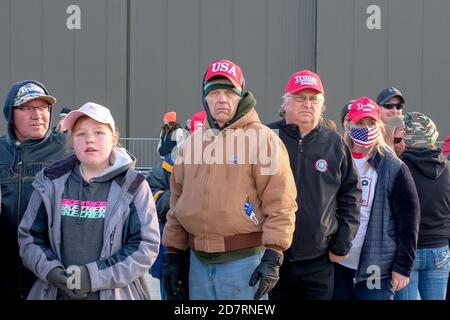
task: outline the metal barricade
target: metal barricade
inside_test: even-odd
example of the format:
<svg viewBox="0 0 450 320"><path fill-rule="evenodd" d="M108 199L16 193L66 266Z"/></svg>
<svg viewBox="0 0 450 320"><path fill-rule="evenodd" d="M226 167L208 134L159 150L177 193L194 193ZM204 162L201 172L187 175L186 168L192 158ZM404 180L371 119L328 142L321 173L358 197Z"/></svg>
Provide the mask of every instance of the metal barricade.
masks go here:
<svg viewBox="0 0 450 320"><path fill-rule="evenodd" d="M159 142L159 138L120 138L119 141L122 146L127 149L129 153L130 153L136 157L136 169L146 173L149 169L159 163L161 159L159 154L157 148Z"/></svg>

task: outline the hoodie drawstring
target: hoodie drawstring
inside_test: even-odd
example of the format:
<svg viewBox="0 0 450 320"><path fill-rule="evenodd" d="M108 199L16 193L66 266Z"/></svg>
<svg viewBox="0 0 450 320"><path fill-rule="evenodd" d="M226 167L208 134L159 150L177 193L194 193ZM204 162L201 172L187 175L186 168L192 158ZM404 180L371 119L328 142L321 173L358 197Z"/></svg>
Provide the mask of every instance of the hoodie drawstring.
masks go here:
<svg viewBox="0 0 450 320"><path fill-rule="evenodd" d="M79 204L79 213L77 219L77 224L82 224L83 220L81 217L82 203L83 188L84 180L82 173L81 165L78 166L80 177L80 182L78 198Z"/></svg>

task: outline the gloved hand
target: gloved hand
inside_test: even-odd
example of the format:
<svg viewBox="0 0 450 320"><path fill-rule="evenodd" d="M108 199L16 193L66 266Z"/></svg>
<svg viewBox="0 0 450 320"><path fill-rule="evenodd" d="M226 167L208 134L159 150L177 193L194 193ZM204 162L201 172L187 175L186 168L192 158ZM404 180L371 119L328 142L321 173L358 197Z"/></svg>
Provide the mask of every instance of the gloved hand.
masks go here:
<svg viewBox="0 0 450 320"><path fill-rule="evenodd" d="M186 289L186 285L182 282L180 277L181 273L182 255L179 253L173 252L169 252L164 255L163 276L163 282L168 295L171 300L187 300Z"/></svg>
<svg viewBox="0 0 450 320"><path fill-rule="evenodd" d="M259 280L259 286L255 293L254 298L255 300L259 300L263 296L271 291L276 284L279 279L279 269L283 261L283 253L267 248L264 254L260 263L255 270L249 280L249 285L253 287Z"/></svg>
<svg viewBox="0 0 450 320"><path fill-rule="evenodd" d="M47 276L47 281L51 284L56 287L69 297L73 299L80 299L80 297L72 290L67 287L67 281L69 277L65 272L65 270L61 267L56 267L49 272Z"/></svg>
<svg viewBox="0 0 450 320"><path fill-rule="evenodd" d="M87 297L87 293L91 292L92 288L91 287L91 282L88 269L85 265L81 266L75 266L79 268L80 272L80 288L76 288L74 289L75 293L80 297L78 298L85 298ZM70 268L69 266L68 269Z"/></svg>

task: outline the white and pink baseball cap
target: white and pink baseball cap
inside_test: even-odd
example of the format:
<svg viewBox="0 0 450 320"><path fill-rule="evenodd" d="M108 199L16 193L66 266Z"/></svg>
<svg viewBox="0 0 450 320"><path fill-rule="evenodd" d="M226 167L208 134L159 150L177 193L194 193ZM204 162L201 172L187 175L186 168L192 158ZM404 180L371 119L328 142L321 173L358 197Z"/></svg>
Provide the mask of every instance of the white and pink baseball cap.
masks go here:
<svg viewBox="0 0 450 320"><path fill-rule="evenodd" d="M72 131L74 125L79 118L83 116L87 116L101 123L110 125L110 126L114 135L115 133L115 123L109 109L99 104L91 102L87 102L77 110L72 111L64 118L63 122L63 126L69 130Z"/></svg>

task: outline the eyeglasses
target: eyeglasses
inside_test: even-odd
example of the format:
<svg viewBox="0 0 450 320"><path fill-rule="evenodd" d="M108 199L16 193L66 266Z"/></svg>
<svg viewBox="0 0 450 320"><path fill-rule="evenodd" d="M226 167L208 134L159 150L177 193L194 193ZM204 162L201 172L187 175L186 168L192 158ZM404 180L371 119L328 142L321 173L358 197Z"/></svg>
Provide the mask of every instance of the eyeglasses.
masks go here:
<svg viewBox="0 0 450 320"><path fill-rule="evenodd" d="M310 96L308 97L304 95L297 95L293 94L295 95L290 95L295 101L300 102L305 102L307 99L313 105L315 105L319 104L322 100L317 96Z"/></svg>
<svg viewBox="0 0 450 320"><path fill-rule="evenodd" d="M34 112L36 110L42 113L46 112L50 110L50 105L45 105L41 106L21 106L14 109L16 109L22 111L20 112L25 112L30 114Z"/></svg>
<svg viewBox="0 0 450 320"><path fill-rule="evenodd" d="M404 138L400 137L395 137L394 140L394 144L398 144L402 142Z"/></svg>
<svg viewBox="0 0 450 320"><path fill-rule="evenodd" d="M398 110L401 110L403 108L403 104L401 103L395 104L389 103L385 103L387 104L382 104L381 106L389 110L393 109L394 107Z"/></svg>

